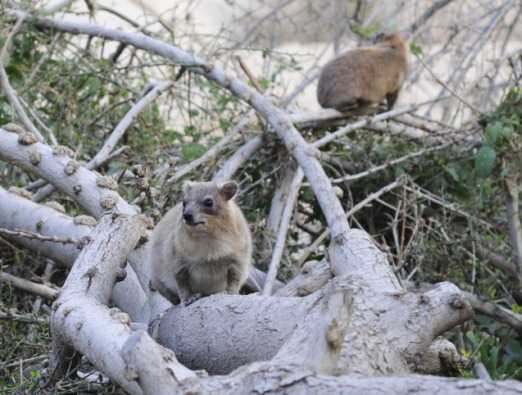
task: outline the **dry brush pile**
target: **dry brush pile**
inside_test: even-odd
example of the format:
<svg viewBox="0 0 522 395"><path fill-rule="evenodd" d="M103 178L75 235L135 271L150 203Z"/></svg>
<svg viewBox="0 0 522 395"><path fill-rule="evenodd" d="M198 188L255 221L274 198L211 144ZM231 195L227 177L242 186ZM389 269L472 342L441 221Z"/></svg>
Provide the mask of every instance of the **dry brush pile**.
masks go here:
<svg viewBox="0 0 522 395"><path fill-rule="evenodd" d="M314 70L308 70L302 83L289 93L274 97L283 70L295 67L295 59L265 50L262 56L274 63L272 76L257 77L243 59L206 50L210 60L182 49L186 39L161 16L154 21L164 28L163 34L150 30L151 24L140 25L108 7L86 2L91 17L101 12L117 15L133 27L123 30L53 14L73 1L56 1L36 11L15 2L0 5L4 36L0 58L0 175L0 252L2 293L0 323L5 350L0 379L6 389L68 392L104 389L103 379L72 380L86 370L100 372L127 393L345 393L349 391L398 393L410 388L422 393L444 390L454 393L522 392L522 384L495 379L517 377L521 327L522 232L519 209L522 93L518 87L522 74L521 53L504 57L490 72L508 74L502 84L486 73L480 83L491 82L471 99L451 80L442 81L431 69L434 54L423 55L421 31L452 1L435 1L403 32L413 43L409 86L422 72L432 73L445 91L426 101L367 116L356 117L332 111L305 113L288 110L294 100L313 80ZM256 242L255 265L243 295L213 295L188 306L173 306L150 287L150 266L146 259L147 237L155 222L177 199L183 179L239 180L241 188L239 201L251 223ZM500 25L499 18L511 11L514 2L504 1L493 9L475 39L487 41L492 33L511 35L522 9L519 5L512 22ZM360 2L355 2L350 28L361 36L367 31ZM183 119L181 129L166 122L169 117ZM258 27L292 1L262 17ZM445 45L450 45L466 29L461 26ZM443 116L436 117L426 110L439 105ZM253 30L238 45L255 42ZM492 103L482 101L482 94L495 98ZM484 320L500 327L485 329ZM18 340L21 349L6 344ZM149 82L151 73L162 78ZM478 380L469 378L474 367Z"/></svg>

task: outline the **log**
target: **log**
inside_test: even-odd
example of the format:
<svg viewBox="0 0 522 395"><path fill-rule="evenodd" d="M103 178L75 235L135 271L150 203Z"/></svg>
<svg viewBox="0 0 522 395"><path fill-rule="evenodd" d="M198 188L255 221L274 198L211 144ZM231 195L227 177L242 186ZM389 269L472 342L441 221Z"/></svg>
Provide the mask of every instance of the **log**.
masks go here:
<svg viewBox="0 0 522 395"><path fill-rule="evenodd" d="M142 394L165 393L179 381L196 376L178 363L174 354L151 340L146 333L131 333L129 316L116 309L111 309L107 307L114 283L119 273L126 263L127 256L134 247L145 230L144 222L139 216L125 217L117 215L104 216L95 230L96 236L78 257L62 289L61 295L53 305L53 313L51 317L51 331L53 339L53 349L50 360L50 368L53 378L61 378L74 364L76 350L87 357L89 361L112 378L131 394Z"/></svg>

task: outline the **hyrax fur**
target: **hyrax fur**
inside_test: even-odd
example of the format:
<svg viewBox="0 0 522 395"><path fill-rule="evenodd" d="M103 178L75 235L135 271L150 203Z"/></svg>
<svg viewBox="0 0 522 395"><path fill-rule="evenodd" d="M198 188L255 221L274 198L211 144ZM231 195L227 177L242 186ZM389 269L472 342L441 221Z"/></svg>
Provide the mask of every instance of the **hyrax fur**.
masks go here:
<svg viewBox="0 0 522 395"><path fill-rule="evenodd" d="M151 285L173 303L179 297L184 304L189 304L200 297L222 292L237 294L248 276L251 263L252 245L251 236L248 224L239 207L233 200L238 188L235 182L230 181L222 184L211 182L191 182L185 184L183 192L183 202L179 203L166 214L153 231L150 246L150 260L152 267Z"/></svg>
<svg viewBox="0 0 522 395"><path fill-rule="evenodd" d="M366 107L372 105L378 105L386 98L388 110L392 108L398 96L399 91L407 73L407 53L405 41L397 34L387 35L380 34L376 39L377 43L373 46L354 49L347 52L327 63L322 69L317 90L317 98L320 105L324 108L333 108L341 112L346 112L358 107Z"/></svg>

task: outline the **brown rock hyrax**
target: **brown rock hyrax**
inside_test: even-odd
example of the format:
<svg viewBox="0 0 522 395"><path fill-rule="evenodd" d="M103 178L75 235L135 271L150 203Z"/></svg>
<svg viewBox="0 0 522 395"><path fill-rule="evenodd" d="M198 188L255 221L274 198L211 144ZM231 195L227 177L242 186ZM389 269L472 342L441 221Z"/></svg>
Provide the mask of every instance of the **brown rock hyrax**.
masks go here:
<svg viewBox="0 0 522 395"><path fill-rule="evenodd" d="M220 184L209 182L190 182L185 184L183 190L183 201L170 210L158 224L152 233L149 256L152 267L151 285L170 301L175 302L178 296L185 305L191 303L200 297L222 292L237 294L248 276L251 263L252 245L250 230L241 210L234 200L238 187L235 182L230 181Z"/></svg>
<svg viewBox="0 0 522 395"><path fill-rule="evenodd" d="M397 34L388 35L380 34L375 38L376 44L370 47L363 47L351 50L328 62L323 68L320 75L317 91L317 98L320 105L324 108L333 108L341 112L346 112L355 108L366 107L372 105L378 105L386 98L388 110L392 108L398 96L399 91L407 73L407 53L405 41Z"/></svg>

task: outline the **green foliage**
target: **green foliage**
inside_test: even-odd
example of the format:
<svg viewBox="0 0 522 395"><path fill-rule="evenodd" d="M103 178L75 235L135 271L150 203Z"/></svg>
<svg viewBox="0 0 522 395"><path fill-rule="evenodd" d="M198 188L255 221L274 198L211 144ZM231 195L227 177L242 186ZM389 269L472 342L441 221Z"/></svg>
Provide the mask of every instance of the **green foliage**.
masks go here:
<svg viewBox="0 0 522 395"><path fill-rule="evenodd" d="M515 379L522 380L522 348L521 343L512 338L513 334L506 334L498 336L487 334L486 332L474 331L470 331L466 333L466 341L472 352L472 356L484 364L493 380L498 380Z"/></svg>
<svg viewBox="0 0 522 395"><path fill-rule="evenodd" d="M497 158L501 160L502 165L497 173L501 178L512 171L519 171L522 165L522 89L517 87L509 89L504 99L497 109L482 120L484 127L484 144L475 157L475 168L479 177L485 178L493 174L497 162Z"/></svg>
<svg viewBox="0 0 522 395"><path fill-rule="evenodd" d="M495 149L488 145L484 145L478 152L475 158L475 166L478 176L484 178L489 176L492 172L494 164L496 158L496 154Z"/></svg>
<svg viewBox="0 0 522 395"><path fill-rule="evenodd" d="M203 155L206 151L205 147L197 143L185 143L182 147L182 155L184 160L188 162L198 158Z"/></svg>
<svg viewBox="0 0 522 395"><path fill-rule="evenodd" d="M416 56L421 56L423 55L423 51L421 46L414 42L413 41L410 45L410 52Z"/></svg>
<svg viewBox="0 0 522 395"><path fill-rule="evenodd" d="M361 38L368 39L372 38L373 35L379 31L380 27L378 24L370 24L366 26L363 26L357 23L353 22L350 26L353 33L354 33L361 37Z"/></svg>

